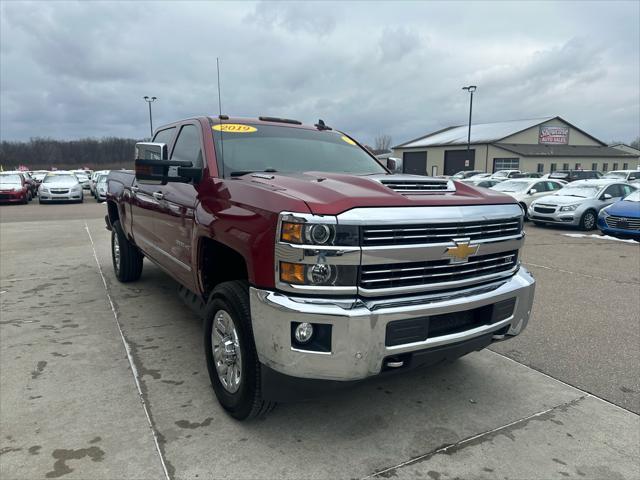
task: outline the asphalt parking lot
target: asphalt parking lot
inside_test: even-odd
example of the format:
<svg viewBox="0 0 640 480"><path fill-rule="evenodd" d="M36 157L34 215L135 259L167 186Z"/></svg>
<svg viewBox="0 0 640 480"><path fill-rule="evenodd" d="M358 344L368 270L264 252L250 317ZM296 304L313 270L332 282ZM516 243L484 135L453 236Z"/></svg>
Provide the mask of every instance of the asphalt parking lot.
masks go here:
<svg viewBox="0 0 640 480"><path fill-rule="evenodd" d="M109 234L104 228L105 206L88 201L81 205L0 206L0 479L66 478L120 479L273 478L422 478L433 480L460 478L541 479L559 478L640 479L640 377L640 245L590 236L565 236L572 231L528 225L524 261L538 280L533 318L522 336L442 367L378 379L314 402L280 406L265 419L239 424L221 411L211 390L202 353L200 321L179 301L174 281L147 261L140 282L124 285L116 282L111 269Z"/></svg>

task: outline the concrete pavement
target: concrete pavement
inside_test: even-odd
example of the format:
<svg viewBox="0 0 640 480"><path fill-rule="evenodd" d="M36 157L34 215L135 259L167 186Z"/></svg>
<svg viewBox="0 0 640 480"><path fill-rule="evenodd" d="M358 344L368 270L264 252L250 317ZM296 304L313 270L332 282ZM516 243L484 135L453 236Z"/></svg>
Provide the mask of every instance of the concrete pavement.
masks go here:
<svg viewBox="0 0 640 480"><path fill-rule="evenodd" d="M281 405L264 420L247 423L234 422L218 406L210 386L203 357L200 322L177 298L175 282L146 260L141 281L125 285L116 282L111 269L108 234L103 225L104 206L62 206L83 209L65 221L20 221L17 208L9 216L0 209L0 425L0 478L92 478L103 479L126 478L360 478L373 476L443 480L453 478L607 478L640 479L640 425L639 416L489 350L470 355L449 366L375 380L324 399L301 404ZM517 347L525 361L536 360L537 348L549 350L549 368L573 361L571 349L541 344L537 328L549 335L564 321L552 292L572 288L562 272L548 271L548 277L532 268L541 282L532 323ZM559 233L542 231L539 252L526 250L525 261L558 267L560 259L546 259L543 245ZM595 368L583 364L567 370L566 375L589 380ZM601 266L585 265L578 273L604 277ZM570 345L592 337L577 332ZM633 349L622 361L638 361ZM631 365L617 365L620 371L630 372ZM506 349L521 338L498 345ZM597 322L590 322L591 330L600 333ZM527 249L537 238L530 233ZM30 210L30 220L39 218Z"/></svg>

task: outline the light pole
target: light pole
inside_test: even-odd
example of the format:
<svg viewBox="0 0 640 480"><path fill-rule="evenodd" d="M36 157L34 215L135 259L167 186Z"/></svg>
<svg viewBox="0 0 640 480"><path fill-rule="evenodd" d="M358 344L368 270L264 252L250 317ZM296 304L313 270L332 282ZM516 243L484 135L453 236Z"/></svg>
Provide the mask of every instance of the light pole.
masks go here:
<svg viewBox="0 0 640 480"><path fill-rule="evenodd" d="M467 90L470 94L470 105L469 116L468 131L467 154L467 159L470 167L470 138L471 128L472 116L473 94L477 88L475 85L469 85L471 86L462 87L463 90Z"/></svg>
<svg viewBox="0 0 640 480"><path fill-rule="evenodd" d="M151 107L151 103L155 101L158 97L152 96L153 97L143 96L144 100L148 103L149 109L150 133L150 138L154 137L153 136L152 112Z"/></svg>

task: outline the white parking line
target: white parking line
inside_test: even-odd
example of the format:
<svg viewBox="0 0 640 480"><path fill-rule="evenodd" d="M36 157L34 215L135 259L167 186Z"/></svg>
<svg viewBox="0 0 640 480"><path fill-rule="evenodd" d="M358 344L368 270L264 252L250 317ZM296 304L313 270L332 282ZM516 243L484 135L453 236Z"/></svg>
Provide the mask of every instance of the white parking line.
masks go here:
<svg viewBox="0 0 640 480"><path fill-rule="evenodd" d="M111 297L107 285L101 266L98 259L94 243L88 226L85 220L85 228L91 243L94 258L98 267L98 271L103 283L105 289L105 293L110 305L114 318L117 327L126 352L127 356L141 403L147 419L162 466L166 479L171 480L162 451L159 445L158 439L149 411L148 406L143 395L139 379L139 374L133 359L130 346L124 335L118 318L118 314Z"/></svg>
<svg viewBox="0 0 640 480"><path fill-rule="evenodd" d="M570 233L565 233L564 236L575 238L593 238L601 240L610 240L614 241L634 244L639 243L634 240L630 239L622 239L605 235L590 234Z"/></svg>
<svg viewBox="0 0 640 480"><path fill-rule="evenodd" d="M592 275L582 273L549 266L536 264L528 262L523 262L524 265L539 268L553 271L563 273L594 279L599 280L609 281L621 284L625 284L638 285L638 282L629 281L625 281Z"/></svg>

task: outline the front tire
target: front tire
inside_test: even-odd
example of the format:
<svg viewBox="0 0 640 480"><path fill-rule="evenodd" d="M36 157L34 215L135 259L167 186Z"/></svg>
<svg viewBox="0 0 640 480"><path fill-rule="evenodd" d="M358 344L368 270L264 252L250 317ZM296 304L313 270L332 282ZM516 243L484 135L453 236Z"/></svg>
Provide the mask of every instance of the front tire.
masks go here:
<svg viewBox="0 0 640 480"><path fill-rule="evenodd" d="M123 231L119 219L112 223L112 234L111 238L112 254L112 261L116 278L121 282L125 283L135 281L139 279L141 275L143 266L143 256L139 249L129 241Z"/></svg>
<svg viewBox="0 0 640 480"><path fill-rule="evenodd" d="M233 417L239 420L244 420L265 415L275 407L275 403L263 399L261 393L261 379L259 362L252 331L248 289L247 283L243 281L230 281L219 284L212 293L207 305L204 329L204 343L207 365L212 387L221 406Z"/></svg>
<svg viewBox="0 0 640 480"><path fill-rule="evenodd" d="M597 220L596 213L592 210L588 210L582 215L579 226L581 230L586 231L590 231L595 229Z"/></svg>

